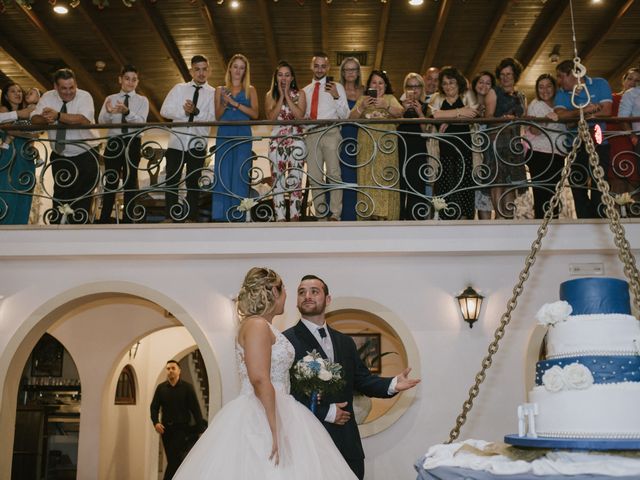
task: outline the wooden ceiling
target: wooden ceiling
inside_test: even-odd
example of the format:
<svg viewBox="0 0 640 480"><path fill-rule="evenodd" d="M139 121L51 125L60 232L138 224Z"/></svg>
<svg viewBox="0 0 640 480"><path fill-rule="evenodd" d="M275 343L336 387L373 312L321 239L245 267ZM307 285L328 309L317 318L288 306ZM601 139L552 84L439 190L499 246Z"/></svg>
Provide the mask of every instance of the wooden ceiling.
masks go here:
<svg viewBox="0 0 640 480"><path fill-rule="evenodd" d="M117 91L117 75L122 63L134 63L141 72L140 90L149 97L152 106L150 120L157 120L163 98L174 84L189 78L188 63L192 55L205 54L213 68L211 84L222 84L226 60L235 53L243 53L250 59L252 82L258 90L261 101L268 89L274 65L280 59L285 59L294 65L300 84L308 84L310 59L314 51L325 50L335 66L340 52L362 52L366 54L365 77L374 67L386 70L394 87L399 91L405 74L412 71L422 72L429 66L454 65L470 76L480 70L492 70L502 57L515 56L527 67L519 86L530 93L536 77L543 72L554 72L554 66L549 57L554 46L559 45L561 59L573 57L570 6L569 0L425 0L422 6L410 6L407 0L333 0L328 4L323 0L240 0L240 8L232 9L228 0L219 5L217 0L138 0L129 8L119 0L110 0L110 5L101 9L86 0L63 16L55 14L48 0L35 0L30 11L11 0L4 0L5 11L0 17L0 81L11 79L25 87L36 86L49 90L51 73L62 66L71 67L77 74L79 86L91 92L98 106L107 94ZM640 1L628 0L573 0L578 50L591 75L608 78L614 90L619 89L619 77L629 67L640 63ZM99 59L107 64L100 73L94 66Z"/></svg>

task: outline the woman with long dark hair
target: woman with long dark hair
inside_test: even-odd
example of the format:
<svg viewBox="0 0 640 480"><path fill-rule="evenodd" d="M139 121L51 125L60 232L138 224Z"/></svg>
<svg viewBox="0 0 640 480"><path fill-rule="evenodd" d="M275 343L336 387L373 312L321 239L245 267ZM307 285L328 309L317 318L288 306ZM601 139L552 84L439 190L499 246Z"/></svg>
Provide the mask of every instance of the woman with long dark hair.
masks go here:
<svg viewBox="0 0 640 480"><path fill-rule="evenodd" d="M32 201L31 193L35 184L35 160L37 156L36 150L30 147L29 142L35 135L26 132L14 131L8 131L3 141L0 137L0 153L0 224L28 224ZM23 89L18 84L11 82L4 86L0 94L0 112L23 111L28 108L34 109L35 105L27 106ZM26 124L28 120L18 120L14 124Z"/></svg>
<svg viewBox="0 0 640 480"><path fill-rule="evenodd" d="M274 212L276 221L286 221L288 212L290 221L296 221L300 219L303 194L302 185L303 172L306 153L305 143L302 136L304 132L302 125L275 125L272 131L272 137L269 143L269 151L268 155L272 165ZM266 93L265 107L267 119L282 121L303 119L306 111L306 99L305 92L298 88L293 67L287 61L280 61L274 71L270 90ZM289 193L288 202L285 198L284 191Z"/></svg>
<svg viewBox="0 0 640 480"><path fill-rule="evenodd" d="M359 151L357 156L358 166L357 176L360 189L358 195L359 202L368 207L365 211L357 211L361 220L398 220L400 212L399 179L399 171L396 129L398 125L390 123L370 125L366 128L360 128L358 134ZM386 72L373 69L367 81L367 90L351 111L349 118L386 119L399 118L405 110L393 95L393 91Z"/></svg>
<svg viewBox="0 0 640 480"><path fill-rule="evenodd" d="M565 125L557 123L543 123L544 131L532 126L527 128L526 136L532 148L532 153L528 165L530 175L533 188L534 208L535 219L543 218L546 207L553 195L554 188L560 178L566 152L562 147L562 133L565 129ZM555 78L551 75L546 73L539 76L535 85L536 99L532 101L527 110L527 116L556 121L558 117L554 110L554 101L557 85Z"/></svg>

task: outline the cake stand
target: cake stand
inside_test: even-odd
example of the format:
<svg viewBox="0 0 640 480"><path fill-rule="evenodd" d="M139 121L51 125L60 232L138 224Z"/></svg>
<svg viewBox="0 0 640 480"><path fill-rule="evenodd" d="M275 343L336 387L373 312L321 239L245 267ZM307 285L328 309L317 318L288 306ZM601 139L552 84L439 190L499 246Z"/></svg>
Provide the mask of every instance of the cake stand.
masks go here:
<svg viewBox="0 0 640 480"><path fill-rule="evenodd" d="M582 439L540 437L521 437L515 433L504 437L504 442L511 445L519 447L550 449L584 450L599 451L607 451L640 450L640 438L630 439L580 438Z"/></svg>

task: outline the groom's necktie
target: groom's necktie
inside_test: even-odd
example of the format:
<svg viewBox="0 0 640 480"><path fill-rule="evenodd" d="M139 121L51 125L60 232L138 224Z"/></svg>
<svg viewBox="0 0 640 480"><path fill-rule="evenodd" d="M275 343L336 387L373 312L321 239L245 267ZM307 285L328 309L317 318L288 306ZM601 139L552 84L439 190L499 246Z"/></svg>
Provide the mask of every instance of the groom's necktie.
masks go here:
<svg viewBox="0 0 640 480"><path fill-rule="evenodd" d="M329 359L333 361L333 351L332 346L330 342L330 340L327 335L327 333L324 327L318 328L318 332L321 338L321 345L323 349L329 358Z"/></svg>

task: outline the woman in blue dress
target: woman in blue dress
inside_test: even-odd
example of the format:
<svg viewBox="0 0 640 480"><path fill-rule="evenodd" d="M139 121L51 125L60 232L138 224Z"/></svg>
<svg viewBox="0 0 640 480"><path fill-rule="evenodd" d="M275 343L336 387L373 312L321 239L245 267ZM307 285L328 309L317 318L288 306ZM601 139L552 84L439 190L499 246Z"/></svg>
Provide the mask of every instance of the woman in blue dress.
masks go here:
<svg viewBox="0 0 640 480"><path fill-rule="evenodd" d="M0 224L8 224L19 225L28 224L32 201L31 193L35 184L35 167L36 151L29 143L31 139L38 136L27 132L10 131L2 133L4 138L0 137ZM2 89L0 99L0 112L16 111L34 107L27 107L24 92L18 84L11 82ZM14 124L28 124L28 120L19 120Z"/></svg>
<svg viewBox="0 0 640 480"><path fill-rule="evenodd" d="M358 128L352 124L343 124L341 128L341 134L343 138L340 151L340 165L342 182L346 183L357 184L356 160ZM357 101L362 95L364 90L361 77L361 67L359 61L354 57L347 57L341 63L340 70L341 82L345 88L349 110L353 109ZM357 220L356 212L357 192L354 188L343 190L343 205L341 217L343 221L349 220L353 221Z"/></svg>
<svg viewBox="0 0 640 480"><path fill-rule="evenodd" d="M244 213L237 209L242 199L248 198L250 187L249 173L252 165L252 134L251 127L247 125L223 125L218 127L216 140L212 204L212 221L244 221ZM229 62L225 76L225 85L217 88L215 94L215 112L217 121L243 122L258 118L259 108L256 90L250 83L250 67L248 59L243 54L235 54Z"/></svg>

